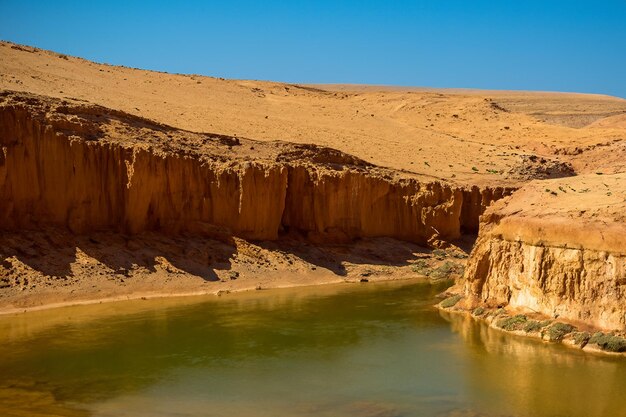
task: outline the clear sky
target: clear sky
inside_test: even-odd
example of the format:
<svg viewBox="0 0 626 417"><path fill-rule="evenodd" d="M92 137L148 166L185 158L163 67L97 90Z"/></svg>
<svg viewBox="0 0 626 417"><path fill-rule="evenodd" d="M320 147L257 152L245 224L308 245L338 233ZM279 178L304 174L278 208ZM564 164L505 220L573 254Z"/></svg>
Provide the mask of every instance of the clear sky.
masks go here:
<svg viewBox="0 0 626 417"><path fill-rule="evenodd" d="M0 0L0 39L31 45L101 62L179 73L190 73L233 78L319 83L357 83L436 87L570 91L610 94L626 98L626 0L564 1L551 0L379 1L222 1L66 1Z"/></svg>

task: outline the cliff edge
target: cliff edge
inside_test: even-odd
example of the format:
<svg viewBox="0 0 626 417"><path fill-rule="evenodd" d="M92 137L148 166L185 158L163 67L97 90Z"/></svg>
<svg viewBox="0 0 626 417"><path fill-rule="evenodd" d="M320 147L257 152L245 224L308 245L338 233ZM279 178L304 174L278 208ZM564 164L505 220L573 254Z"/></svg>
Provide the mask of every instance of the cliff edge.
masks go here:
<svg viewBox="0 0 626 417"><path fill-rule="evenodd" d="M498 310L502 315L493 319L496 326L508 330L522 331L531 315L541 319L564 321L573 326L566 333L574 332L575 328L616 332L622 335L626 330L626 209L626 173L610 175L592 175L533 182L491 206L481 218L481 229L475 246L472 251L464 276L452 291L459 295L447 304L457 301L454 306L484 315L486 311ZM531 332L540 330L528 328Z"/></svg>

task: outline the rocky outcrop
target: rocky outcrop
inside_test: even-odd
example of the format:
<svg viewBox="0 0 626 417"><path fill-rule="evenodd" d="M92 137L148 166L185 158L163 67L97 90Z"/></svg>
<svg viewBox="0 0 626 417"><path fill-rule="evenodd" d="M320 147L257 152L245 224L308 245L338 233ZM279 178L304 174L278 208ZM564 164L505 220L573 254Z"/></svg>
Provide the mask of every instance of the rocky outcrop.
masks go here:
<svg viewBox="0 0 626 417"><path fill-rule="evenodd" d="M481 188L475 186L461 190L463 194L463 201L461 209L461 225L464 232L475 234L479 229L479 219L485 210L492 203L502 198L511 194L515 189L510 187L489 187Z"/></svg>
<svg viewBox="0 0 626 417"><path fill-rule="evenodd" d="M481 219L482 223L480 234L470 257L463 280L456 288L465 298L460 305L472 309L478 307L503 307L542 314L549 317L568 320L603 329L626 331L626 226L625 217L626 173L609 176L580 177L531 183L512 196L493 205Z"/></svg>
<svg viewBox="0 0 626 417"><path fill-rule="evenodd" d="M106 229L129 234L152 231L174 234L187 233L205 235L226 233L254 240L275 240L281 232L296 230L315 240L342 240L363 237L387 236L423 244L434 239L450 240L459 237L462 230L476 230L479 215L489 203L512 191L504 188L466 190L441 181L426 180L372 166L358 159L327 148L278 142L262 143L238 138L181 131L143 119L100 107L18 93L4 92L0 97L0 229L26 229L50 225L66 227L77 235Z"/></svg>
<svg viewBox="0 0 626 417"><path fill-rule="evenodd" d="M584 322L605 329L626 329L626 254L580 249L525 244L525 243L492 238L487 240L481 240L474 250L466 272L466 292L481 302L494 306L505 306L539 312L548 316Z"/></svg>

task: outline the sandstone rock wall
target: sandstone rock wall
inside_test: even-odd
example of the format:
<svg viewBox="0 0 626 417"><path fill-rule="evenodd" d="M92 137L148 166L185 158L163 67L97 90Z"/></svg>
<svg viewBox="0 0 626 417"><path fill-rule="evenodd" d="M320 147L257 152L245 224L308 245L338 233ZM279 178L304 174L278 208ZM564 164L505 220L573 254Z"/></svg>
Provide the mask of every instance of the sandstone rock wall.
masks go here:
<svg viewBox="0 0 626 417"><path fill-rule="evenodd" d="M626 173L613 176L595 176L537 182L527 185L510 197L492 205L481 218L481 228L478 239L470 257L463 279L457 286L457 290L463 293L465 307L470 309L478 306L497 307L510 307L518 310L541 313L550 317L570 320L609 330L626 330L626 226L624 222L624 192L626 185ZM553 189L559 193L548 192Z"/></svg>
<svg viewBox="0 0 626 417"><path fill-rule="evenodd" d="M480 188L474 185L473 187L461 190L463 194L462 198L461 217L460 221L464 232L473 233L477 233L479 229L479 221L480 217L488 206L492 203L502 198L511 194L515 188L505 187L488 187Z"/></svg>
<svg viewBox="0 0 626 417"><path fill-rule="evenodd" d="M494 306L507 306L542 313L548 316L580 321L605 329L626 329L626 254L613 253L601 251L527 244L492 238L479 241L473 252L465 274L464 291L478 302Z"/></svg>
<svg viewBox="0 0 626 417"><path fill-rule="evenodd" d="M459 237L462 230L476 230L479 216L487 204L511 191L506 189L466 190L438 181L420 181L414 178L399 178L377 171L372 173L361 166L316 161L269 159L249 160L214 158L206 154L181 151L169 143L127 143L107 139L107 121L93 122L99 113L90 109L88 120L64 108L65 114L59 114L33 100L24 104L22 100L19 104L11 103L0 106L0 229L26 229L49 224L66 227L78 234L99 230L112 230L131 234L152 230L175 234L180 233L211 234L225 232L249 239L276 239L282 230L298 230L314 240L342 240L363 237L386 236L424 244L433 238L446 240ZM150 129L135 120L130 120L123 127L129 136L141 133L150 136ZM239 141L234 140L224 145L230 147Z"/></svg>

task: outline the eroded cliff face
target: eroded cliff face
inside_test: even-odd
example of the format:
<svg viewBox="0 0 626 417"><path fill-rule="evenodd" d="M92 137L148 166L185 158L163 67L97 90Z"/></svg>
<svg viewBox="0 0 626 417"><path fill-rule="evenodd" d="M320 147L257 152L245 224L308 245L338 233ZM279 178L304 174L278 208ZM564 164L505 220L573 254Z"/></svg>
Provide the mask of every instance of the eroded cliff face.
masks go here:
<svg viewBox="0 0 626 417"><path fill-rule="evenodd" d="M231 166L201 160L192 156L173 152L165 152L101 140L90 141L78 136L67 135L57 126L33 119L27 110L21 109L1 111L2 129L0 136L4 158L0 161L0 193L4 202L0 207L0 220L3 227L11 229L30 228L47 224L66 226L75 233L112 229L132 234L147 230L159 230L167 233L200 232L211 225L226 226L239 235L252 239L275 238L281 220L287 177L285 168L279 165L271 166L261 163L250 163L245 166Z"/></svg>
<svg viewBox="0 0 626 417"><path fill-rule="evenodd" d="M468 308L483 307L509 307L517 311L536 312L552 318L564 319L610 330L626 330L626 234L624 198L626 183L626 174L611 176L580 177L564 180L543 181L526 186L511 197L493 205L483 216L480 234L469 260L464 277L458 288L466 298L461 304Z"/></svg>
<svg viewBox="0 0 626 417"><path fill-rule="evenodd" d="M547 316L583 322L601 328L626 330L626 255L601 251L534 245L493 238L480 241L473 251L466 273L465 291L479 303L485 303L491 307L504 306L541 313Z"/></svg>
<svg viewBox="0 0 626 417"><path fill-rule="evenodd" d="M48 99L36 96L4 92L0 106L0 227L4 229L26 229L49 225L66 227L77 234L108 230L132 234L155 230L168 234L187 233L205 235L225 233L253 240L273 240L283 231L297 230L314 240L342 240L364 237L386 236L424 244L435 239L448 240L458 238L463 230L476 230L479 216L487 204L512 191L504 188L466 190L443 182L416 178L372 166L360 160L330 149L283 143L260 143L249 140L181 131L100 107Z"/></svg>

